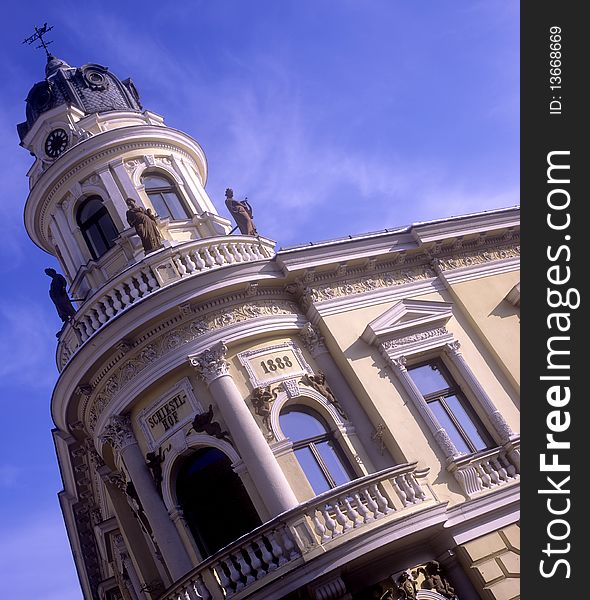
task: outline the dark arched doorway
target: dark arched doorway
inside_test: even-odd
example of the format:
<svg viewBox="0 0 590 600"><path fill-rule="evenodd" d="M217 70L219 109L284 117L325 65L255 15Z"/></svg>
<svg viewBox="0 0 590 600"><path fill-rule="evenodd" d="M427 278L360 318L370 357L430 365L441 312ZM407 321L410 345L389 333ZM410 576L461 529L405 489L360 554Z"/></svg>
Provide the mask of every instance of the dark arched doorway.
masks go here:
<svg viewBox="0 0 590 600"><path fill-rule="evenodd" d="M181 466L176 483L177 498L203 559L260 525L261 521L238 475L232 470L230 459L220 450L208 447L199 449L187 458Z"/></svg>

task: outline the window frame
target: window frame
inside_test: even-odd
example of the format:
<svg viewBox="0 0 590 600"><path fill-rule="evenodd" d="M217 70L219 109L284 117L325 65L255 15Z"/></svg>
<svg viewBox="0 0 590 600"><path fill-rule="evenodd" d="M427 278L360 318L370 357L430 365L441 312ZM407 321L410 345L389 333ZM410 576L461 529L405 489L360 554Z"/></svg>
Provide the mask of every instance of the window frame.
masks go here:
<svg viewBox="0 0 590 600"><path fill-rule="evenodd" d="M92 194L81 201L76 211L76 222L92 258L98 260L112 249L115 245L115 241L120 234L111 215L102 198L97 194ZM85 207L95 200L102 206L93 213L86 220L82 221L81 214ZM109 239L100 223L104 216L107 216L116 234L112 239ZM95 243L88 231L96 231L106 248L103 253L99 253L95 247Z"/></svg>
<svg viewBox="0 0 590 600"><path fill-rule="evenodd" d="M300 440L296 440L286 437L291 443L293 453L312 489L313 486L303 466L297 457L295 451L308 447L328 484L330 489L335 489L342 484L337 484L327 465L316 446L317 443L324 442L328 442L344 471L351 481L359 477L338 441L335 433L320 413L304 404L296 404L289 404L281 408L279 416L279 426L281 417L290 413L297 412L305 414L316 420L324 429L325 433L310 436ZM285 433L281 425L281 430Z"/></svg>
<svg viewBox="0 0 590 600"><path fill-rule="evenodd" d="M186 202L182 196L175 181L171 179L168 175L160 172L149 171L142 173L140 180L145 193L159 218L166 218L172 221L183 221L190 220L193 216ZM174 194L185 215L182 219L174 218L164 194L169 193ZM148 189L145 180L152 177L167 181L168 186L156 187ZM157 209L152 197L154 195L159 195L161 200L166 208L168 214L163 214Z"/></svg>
<svg viewBox="0 0 590 600"><path fill-rule="evenodd" d="M429 359L423 359L411 363L406 367L410 377L417 387L416 379L412 376L412 370L425 366L430 366L433 370L437 370L448 385L448 387L424 394L419 390L425 402L429 405L438 400L447 416L455 427L461 438L472 454L485 451L496 447L496 443L485 425L461 387L445 364L441 356L436 356ZM455 396L484 443L486 447L478 449L463 426L460 419L445 400L450 396Z"/></svg>

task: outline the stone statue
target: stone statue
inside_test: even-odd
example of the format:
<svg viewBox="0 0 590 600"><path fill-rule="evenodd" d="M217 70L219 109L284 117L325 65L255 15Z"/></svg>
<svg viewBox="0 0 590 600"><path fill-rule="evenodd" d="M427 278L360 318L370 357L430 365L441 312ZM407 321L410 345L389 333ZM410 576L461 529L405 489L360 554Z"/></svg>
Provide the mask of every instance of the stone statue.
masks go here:
<svg viewBox="0 0 590 600"><path fill-rule="evenodd" d="M125 201L128 207L126 214L127 221L130 226L135 228L136 233L140 237L144 250L146 254L153 252L163 247L162 237L158 227L156 217L150 209L145 209L136 205L133 199L129 198Z"/></svg>
<svg viewBox="0 0 590 600"><path fill-rule="evenodd" d="M247 201L247 199L240 201L234 200L232 188L227 188L225 192L226 198L225 203L229 211L236 222L239 229L242 234L245 235L257 236L258 234L253 221L253 215L251 206Z"/></svg>
<svg viewBox="0 0 590 600"><path fill-rule="evenodd" d="M425 576L425 580L422 584L422 588L433 590L450 600L458 600L458 598L455 594L454 589L442 573L440 565L437 561L430 561L421 569Z"/></svg>
<svg viewBox="0 0 590 600"><path fill-rule="evenodd" d="M162 465L164 458L161 447L160 447L157 454L154 452L148 452L146 455L146 462L154 480L158 492L162 497L162 483L163 479L162 470Z"/></svg>
<svg viewBox="0 0 590 600"><path fill-rule="evenodd" d="M213 406L209 405L208 412L197 414L193 420L191 427L187 432L187 436L192 427L196 433L204 432L216 438L231 442L228 432L223 431L219 423L214 421L213 420Z"/></svg>
<svg viewBox="0 0 590 600"><path fill-rule="evenodd" d="M57 310L58 314L64 325L72 319L76 312L76 310L73 306L66 290L67 283L65 277L51 268L47 268L44 272L53 279L50 285L49 295Z"/></svg>
<svg viewBox="0 0 590 600"><path fill-rule="evenodd" d="M400 574L397 583L397 585L402 598L405 600L415 600L417 596L417 588L416 583L414 579L411 574L405 571Z"/></svg>
<svg viewBox="0 0 590 600"><path fill-rule="evenodd" d="M313 388L327 399L329 403L333 405L343 419L348 420L348 418L346 414L326 382L326 377L323 372L319 371L318 374L307 375L307 374L302 377L302 382L307 385Z"/></svg>
<svg viewBox="0 0 590 600"><path fill-rule="evenodd" d="M263 423L271 435L272 433L272 429L270 423L270 418L272 401L276 399L277 393L277 389L271 391L271 385L258 387L253 390L251 398L256 414L262 417Z"/></svg>

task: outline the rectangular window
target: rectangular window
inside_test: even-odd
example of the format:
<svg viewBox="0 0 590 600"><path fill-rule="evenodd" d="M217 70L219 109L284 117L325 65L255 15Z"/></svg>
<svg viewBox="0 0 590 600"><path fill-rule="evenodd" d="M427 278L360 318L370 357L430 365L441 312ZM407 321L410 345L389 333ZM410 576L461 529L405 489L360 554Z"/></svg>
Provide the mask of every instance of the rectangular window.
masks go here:
<svg viewBox="0 0 590 600"><path fill-rule="evenodd" d="M462 393L460 389L440 359L408 367L408 372L426 402L459 451L466 454L480 451L494 446L492 439Z"/></svg>

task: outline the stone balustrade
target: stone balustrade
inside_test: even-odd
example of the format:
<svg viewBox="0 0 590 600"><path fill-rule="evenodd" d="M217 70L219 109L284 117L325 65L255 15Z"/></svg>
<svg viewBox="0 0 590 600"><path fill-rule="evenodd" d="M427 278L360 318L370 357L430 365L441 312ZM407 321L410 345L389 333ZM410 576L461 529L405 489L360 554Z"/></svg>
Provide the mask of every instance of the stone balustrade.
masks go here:
<svg viewBox="0 0 590 600"><path fill-rule="evenodd" d="M514 482L519 479L520 463L519 459L520 451L520 439L512 441L505 446L496 448L454 460L448 469L456 478L465 494L470 498L481 493L499 486Z"/></svg>
<svg viewBox="0 0 590 600"><path fill-rule="evenodd" d="M179 280L189 278L211 270L237 264L268 259L274 257L274 241L250 236L224 236L203 239L164 249L150 255L112 279L109 283L101 288L81 305L72 321L67 324L59 339L57 355L58 368L61 370L82 345L95 335L103 326L138 302Z"/></svg>
<svg viewBox="0 0 590 600"><path fill-rule="evenodd" d="M159 600L219 600L233 597L237 600L285 575L305 563L339 545L371 531L377 522L381 525L397 519L426 504L431 507L436 501L429 488L420 484L419 479L427 474L428 470L416 471L416 463L397 466L353 481L322 494L282 514L224 548L203 562L192 572L166 592Z"/></svg>

